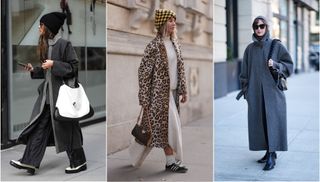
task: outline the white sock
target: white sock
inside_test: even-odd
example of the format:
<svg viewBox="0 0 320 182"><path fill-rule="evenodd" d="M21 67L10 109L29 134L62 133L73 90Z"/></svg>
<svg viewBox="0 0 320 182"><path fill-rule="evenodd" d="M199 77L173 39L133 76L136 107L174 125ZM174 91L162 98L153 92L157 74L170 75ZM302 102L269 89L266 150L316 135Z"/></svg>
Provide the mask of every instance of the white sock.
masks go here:
<svg viewBox="0 0 320 182"><path fill-rule="evenodd" d="M174 155L166 155L166 165L170 165L176 162Z"/></svg>

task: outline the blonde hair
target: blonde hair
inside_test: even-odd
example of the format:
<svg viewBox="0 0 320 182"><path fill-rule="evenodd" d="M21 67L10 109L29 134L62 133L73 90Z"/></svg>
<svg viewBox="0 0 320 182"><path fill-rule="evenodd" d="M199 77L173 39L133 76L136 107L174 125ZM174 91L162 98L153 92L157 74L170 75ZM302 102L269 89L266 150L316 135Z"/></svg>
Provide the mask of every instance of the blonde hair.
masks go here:
<svg viewBox="0 0 320 182"><path fill-rule="evenodd" d="M176 26L170 36L170 39L176 47L177 54L181 55L180 48L178 41L177 34L177 29ZM167 26L168 20L163 26L162 25L158 31L158 34L163 38L167 36Z"/></svg>
<svg viewBox="0 0 320 182"><path fill-rule="evenodd" d="M167 36L168 36L167 30L167 26L169 18L166 23L162 25L158 31L158 32L161 36L163 38ZM170 36L170 39L173 41L177 40L177 29L176 26Z"/></svg>

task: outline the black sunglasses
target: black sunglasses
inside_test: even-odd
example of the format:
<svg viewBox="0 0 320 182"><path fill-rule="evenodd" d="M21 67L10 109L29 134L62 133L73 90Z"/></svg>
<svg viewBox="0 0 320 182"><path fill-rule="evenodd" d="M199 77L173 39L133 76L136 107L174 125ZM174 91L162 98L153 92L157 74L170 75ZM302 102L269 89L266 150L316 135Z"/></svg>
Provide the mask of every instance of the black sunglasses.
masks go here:
<svg viewBox="0 0 320 182"><path fill-rule="evenodd" d="M263 29L264 29L266 25L265 24L261 24L259 25L254 25L253 27L256 31L258 28Z"/></svg>

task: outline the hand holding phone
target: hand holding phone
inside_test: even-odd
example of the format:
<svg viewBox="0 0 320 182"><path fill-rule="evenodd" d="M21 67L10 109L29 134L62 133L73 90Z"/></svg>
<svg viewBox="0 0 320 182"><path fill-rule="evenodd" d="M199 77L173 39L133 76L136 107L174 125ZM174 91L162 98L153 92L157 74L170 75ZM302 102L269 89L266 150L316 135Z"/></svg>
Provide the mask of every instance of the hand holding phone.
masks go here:
<svg viewBox="0 0 320 182"><path fill-rule="evenodd" d="M25 67L24 68L25 70L30 71L32 72L33 70L33 66L29 63L26 64L21 62L17 62L19 66Z"/></svg>
<svg viewBox="0 0 320 182"><path fill-rule="evenodd" d="M27 64L21 62L17 62L19 66L26 67L27 67Z"/></svg>

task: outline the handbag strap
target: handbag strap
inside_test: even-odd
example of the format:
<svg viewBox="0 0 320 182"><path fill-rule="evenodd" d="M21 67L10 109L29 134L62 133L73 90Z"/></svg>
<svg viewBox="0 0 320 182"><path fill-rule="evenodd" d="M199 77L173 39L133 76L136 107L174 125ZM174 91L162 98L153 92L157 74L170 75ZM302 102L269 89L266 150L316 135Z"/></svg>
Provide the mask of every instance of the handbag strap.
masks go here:
<svg viewBox="0 0 320 182"><path fill-rule="evenodd" d="M77 70L74 76L75 77L69 78L62 78L63 85L64 84L70 85L68 81L73 80L71 81L73 81L73 85L76 89L77 88L79 87L78 72ZM64 48L64 52L62 58L64 62L67 62L67 57L66 55L68 43L67 43ZM72 70L74 70L73 66L74 65L70 64L72 68ZM66 79L67 81L65 81Z"/></svg>
<svg viewBox="0 0 320 182"><path fill-rule="evenodd" d="M269 52L267 62L267 66L268 64L269 59L271 59L273 52L276 42L279 42L277 41L282 42L278 39L273 39L271 43L271 44ZM270 68L268 65L269 70L271 73L271 74L276 82L278 82L279 78L279 76L278 71L271 66Z"/></svg>
<svg viewBox="0 0 320 182"><path fill-rule="evenodd" d="M142 114L144 110L142 106L137 120L137 124L139 125L142 124L138 122L143 120L141 118L142 116ZM151 122L149 117L149 113L148 112L146 113L148 120L148 125L151 132L152 134L152 129L151 125L150 121Z"/></svg>
<svg viewBox="0 0 320 182"><path fill-rule="evenodd" d="M271 44L269 52L267 62L272 56L274 47L277 41L281 42L281 40L277 39L273 39Z"/></svg>
<svg viewBox="0 0 320 182"><path fill-rule="evenodd" d="M277 41L278 43L278 41L281 42L281 40L277 39L273 39L271 44L270 49L268 56L268 61L272 56L274 47ZM277 77L276 81L278 85L279 84L281 80L281 77L282 79L283 77L286 82L286 77L281 74L277 72ZM276 72L275 68L274 70L273 67L269 67L270 71L275 72Z"/></svg>
<svg viewBox="0 0 320 182"><path fill-rule="evenodd" d="M142 115L143 108L141 108L139 115L137 119L137 123L139 126L140 123L138 122L142 119L140 119L141 117L141 113Z"/></svg>

